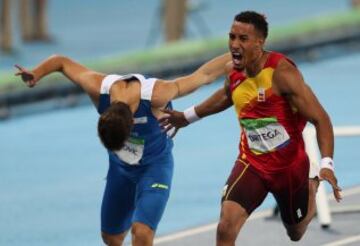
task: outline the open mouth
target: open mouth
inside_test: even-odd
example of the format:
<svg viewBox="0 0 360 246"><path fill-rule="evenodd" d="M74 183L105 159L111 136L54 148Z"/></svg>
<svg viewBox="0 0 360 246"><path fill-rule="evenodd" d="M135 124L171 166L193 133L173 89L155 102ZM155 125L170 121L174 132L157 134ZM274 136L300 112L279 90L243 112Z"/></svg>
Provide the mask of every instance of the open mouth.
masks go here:
<svg viewBox="0 0 360 246"><path fill-rule="evenodd" d="M234 65L241 65L241 61L243 57L241 53L237 52L232 52L232 57Z"/></svg>

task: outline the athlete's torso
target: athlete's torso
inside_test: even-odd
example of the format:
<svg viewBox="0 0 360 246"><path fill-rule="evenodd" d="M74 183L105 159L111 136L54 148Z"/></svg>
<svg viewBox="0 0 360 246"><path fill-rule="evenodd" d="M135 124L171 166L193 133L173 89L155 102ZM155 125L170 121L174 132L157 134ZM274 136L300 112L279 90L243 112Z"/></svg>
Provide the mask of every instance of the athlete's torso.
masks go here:
<svg viewBox="0 0 360 246"><path fill-rule="evenodd" d="M240 145L240 158L248 162L260 171L271 172L279 170L288 167L293 162L294 158L305 156L302 131L306 123L303 117L299 114L295 108L291 106L285 97L274 94L273 89L273 74L280 60L285 59L292 63L290 60L280 53L270 52L267 60L261 71L254 77L248 77L242 72L234 70L229 74L231 96L242 129Z"/></svg>
<svg viewBox="0 0 360 246"><path fill-rule="evenodd" d="M124 76L114 75L110 75L105 77L102 82L98 110L100 114L106 110L110 105L110 99L109 92L112 84L119 80L130 81L136 80L140 81L141 87L141 96L138 108L134 114L134 124L129 139L125 142L125 146L118 152L109 151L109 157L111 162L127 166L131 165L138 166L147 165L154 162L159 159L160 160L166 156L171 154L171 150L173 145L172 140L168 137L166 133L162 132L157 119L153 114L151 103L151 98L153 89L156 79L152 78L146 79L141 74L132 74ZM167 106L171 108L171 103Z"/></svg>

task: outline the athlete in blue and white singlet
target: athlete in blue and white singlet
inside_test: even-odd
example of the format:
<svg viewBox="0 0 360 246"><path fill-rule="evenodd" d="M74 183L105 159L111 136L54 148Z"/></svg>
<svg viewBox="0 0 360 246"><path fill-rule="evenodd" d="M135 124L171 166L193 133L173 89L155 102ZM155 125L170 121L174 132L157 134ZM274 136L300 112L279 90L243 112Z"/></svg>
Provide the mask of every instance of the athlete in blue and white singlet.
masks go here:
<svg viewBox="0 0 360 246"><path fill-rule="evenodd" d="M153 114L151 104L151 100L152 92L156 79L152 78L146 80L141 74L131 74L126 76L112 75L106 76L102 82L98 110L100 114L106 110L110 105L110 101L109 90L113 83L119 80L131 81L138 80L141 84L141 98L139 106L134 115L134 125L129 139L125 142L125 146L119 151L115 152L109 151L109 161L110 163L106 187L103 199L101 217L103 231L112 234L117 234L129 229L132 223L136 222L140 222L148 225L155 231L163 213L168 199L171 186L171 181L173 173L173 159L171 151L173 146L173 140L168 137L166 133L162 132L157 119ZM171 103L167 106L171 108Z"/></svg>

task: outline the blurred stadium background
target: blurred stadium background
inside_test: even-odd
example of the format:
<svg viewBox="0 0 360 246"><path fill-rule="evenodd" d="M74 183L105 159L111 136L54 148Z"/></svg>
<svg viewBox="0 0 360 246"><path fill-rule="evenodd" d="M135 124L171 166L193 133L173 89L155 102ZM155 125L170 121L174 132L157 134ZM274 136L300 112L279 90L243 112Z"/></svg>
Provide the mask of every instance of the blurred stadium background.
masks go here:
<svg viewBox="0 0 360 246"><path fill-rule="evenodd" d="M142 0L136 1L98 0L0 0L0 235L0 245L101 245L99 229L99 213L107 166L106 154L96 137L97 114L81 91L63 78L55 75L48 78L36 88L29 90L14 75L13 64L19 64L30 68L45 58L55 53L69 56L94 69L108 73L142 73L148 76L168 78L190 72L205 61L227 50L227 34L234 15L243 10L254 10L266 14L270 25L270 35L267 48L286 53L298 63L306 79L330 114L335 125L360 125L358 70L360 66L360 0L305 0L298 2L283 0L229 0L225 1L209 0ZM172 195L158 231L159 236L217 221L219 210L220 192L236 157L239 129L231 109L219 116L214 116L179 132L175 140L174 154L176 166ZM335 160L341 185L345 188L356 187L360 182L359 167L356 162L360 156L357 150L360 143L360 138L353 137L349 139L337 139ZM223 83L219 81L181 100L175 101L175 107L181 110L204 99ZM272 207L273 201L270 196L261 209Z"/></svg>

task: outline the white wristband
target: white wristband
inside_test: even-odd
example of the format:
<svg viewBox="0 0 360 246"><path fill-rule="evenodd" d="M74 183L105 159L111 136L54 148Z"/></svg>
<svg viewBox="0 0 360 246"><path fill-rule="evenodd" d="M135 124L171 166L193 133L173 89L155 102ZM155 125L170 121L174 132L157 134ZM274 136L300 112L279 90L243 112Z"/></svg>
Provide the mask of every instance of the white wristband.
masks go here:
<svg viewBox="0 0 360 246"><path fill-rule="evenodd" d="M333 171L334 171L334 160L333 162L332 158L328 157L324 157L323 159L322 157L320 164L320 168L327 168Z"/></svg>
<svg viewBox="0 0 360 246"><path fill-rule="evenodd" d="M200 120L200 117L196 114L195 107L196 106L192 106L183 111L185 118L190 124L199 120Z"/></svg>

